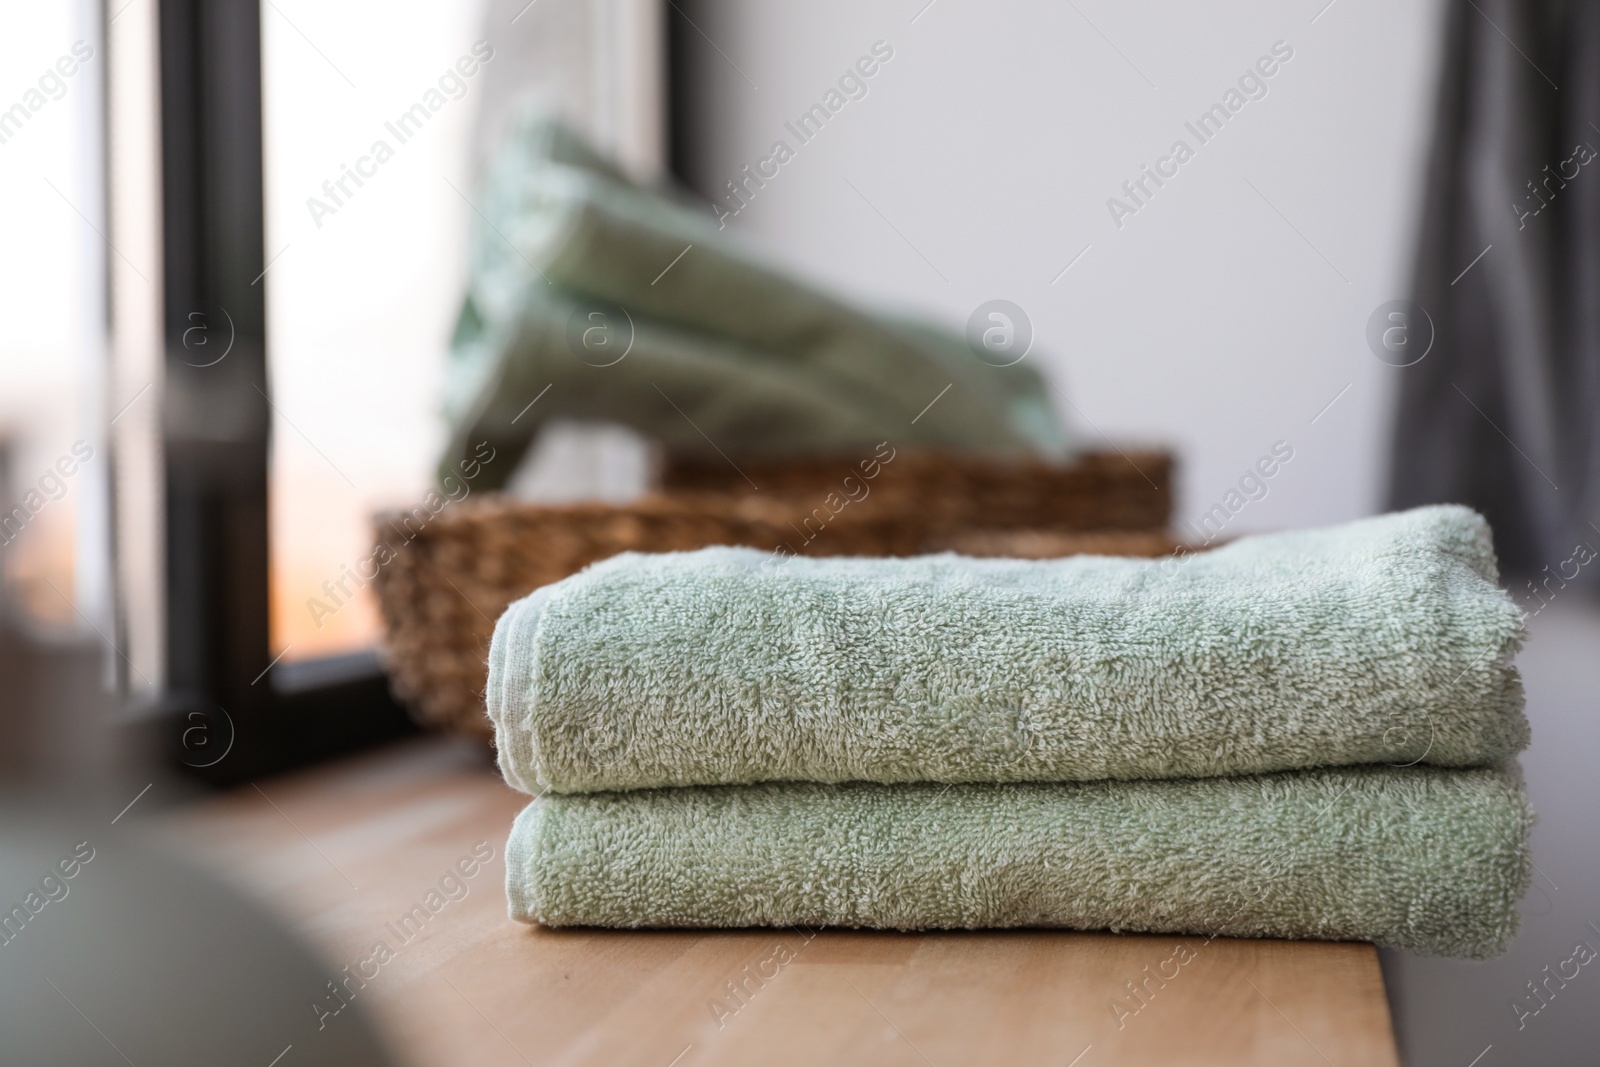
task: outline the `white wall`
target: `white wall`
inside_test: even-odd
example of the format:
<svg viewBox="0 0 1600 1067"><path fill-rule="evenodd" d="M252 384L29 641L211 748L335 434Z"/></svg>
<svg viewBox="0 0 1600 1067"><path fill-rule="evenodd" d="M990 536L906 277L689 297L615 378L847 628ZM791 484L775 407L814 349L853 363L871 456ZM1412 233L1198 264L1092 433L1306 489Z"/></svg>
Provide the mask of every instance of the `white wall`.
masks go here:
<svg viewBox="0 0 1600 1067"><path fill-rule="evenodd" d="M818 100L880 38L895 50L860 100L850 103L727 225L845 295L919 308L959 328L978 303L1000 296L1023 306L1037 330L1034 358L1072 402L1060 406L1084 443L1166 442L1182 455L1177 519L1192 519L1218 501L1275 441L1288 441L1295 456L1271 481L1269 496L1240 510L1227 532L1338 521L1380 506L1393 370L1374 359L1363 339L1368 314L1402 292L1432 108L1438 2L1393 6L1365 0L1210 5L1014 0L1003 5L964 0L821 0L811 3L708 0L682 7L699 29L684 32L693 69L690 141L695 184L707 194L792 135L783 127ZM1280 39L1295 53L1212 142L1201 146L1185 128ZM1105 202L1181 137L1198 152L1119 230ZM1091 249L1057 282L1058 273L1087 245Z"/></svg>

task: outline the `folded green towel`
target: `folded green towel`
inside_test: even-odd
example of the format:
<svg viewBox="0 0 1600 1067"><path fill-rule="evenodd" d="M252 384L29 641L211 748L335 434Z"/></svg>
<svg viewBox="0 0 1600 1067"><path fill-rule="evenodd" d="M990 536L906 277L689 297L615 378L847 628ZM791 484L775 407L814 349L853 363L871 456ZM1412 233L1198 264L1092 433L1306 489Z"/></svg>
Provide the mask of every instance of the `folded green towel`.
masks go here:
<svg viewBox="0 0 1600 1067"><path fill-rule="evenodd" d="M707 450L706 436L727 453L753 455L848 453L882 440L1002 453L1065 456L1068 447L1043 380L1030 365L992 366L974 356L955 333L854 308L766 262L716 226L710 213L630 183L558 124L534 114L516 124L486 171L471 243L471 283L453 343L445 403L454 434L441 469L448 469L495 428L476 421L487 410L523 410L534 394L500 389L507 377L553 391L498 438L510 450L507 461L484 473L499 485L545 418L580 415L626 423L651 438ZM716 394L717 402L677 411L652 390L642 404L636 388L604 389L624 365L639 382L685 379L685 391ZM592 309L610 307L596 323L615 337L603 352L576 351L565 326L577 301L583 328ZM792 410L765 425L744 412L780 408L785 393L770 386L775 376L806 385ZM684 369L702 347L718 358L716 375L700 366ZM818 417L812 393L826 398L844 414ZM596 368L624 351L630 331L636 339L624 362ZM652 331L665 331L670 343L649 343ZM580 412L571 394L586 391ZM682 425L695 414L700 431Z"/></svg>
<svg viewBox="0 0 1600 1067"><path fill-rule="evenodd" d="M725 463L718 449L743 457L770 454L774 443L828 453L842 440L882 441L882 421L871 411L835 395L796 367L751 360L743 350L647 320L636 321L627 358L611 364L598 355L593 366L572 358L566 347L569 324L582 305L554 294L525 304L511 327L506 351L550 353L553 361L510 359L487 362L478 369L490 377L476 383L454 423L456 436L447 449L447 463L458 463L485 441L497 451L495 486L501 485L542 424L532 414L560 393L550 410L572 419L615 420L618 410L633 412L632 422L674 454ZM548 385L552 396L540 398ZM870 445L860 455L871 456Z"/></svg>
<svg viewBox="0 0 1600 1067"><path fill-rule="evenodd" d="M523 790L568 792L767 781L988 782L1198 777L1365 763L1483 766L1509 758L1529 741L1520 680L1510 661L1524 634L1522 614L1498 586L1488 527L1470 509L1442 505L1316 530L1246 538L1210 552L1160 562L1087 556L1051 561L981 560L948 555L906 559L780 559L752 548L615 557L511 605L498 622L491 647L487 699L506 781Z"/></svg>
<svg viewBox="0 0 1600 1067"><path fill-rule="evenodd" d="M1374 767L1183 781L939 786L793 783L543 796L517 817L506 853L511 917L551 925L649 926L844 925L901 929L1041 926L1243 936L1366 940L1423 953L1481 958L1501 953L1518 926L1516 905L1528 883L1527 837L1533 817L1511 768L1467 771Z"/></svg>

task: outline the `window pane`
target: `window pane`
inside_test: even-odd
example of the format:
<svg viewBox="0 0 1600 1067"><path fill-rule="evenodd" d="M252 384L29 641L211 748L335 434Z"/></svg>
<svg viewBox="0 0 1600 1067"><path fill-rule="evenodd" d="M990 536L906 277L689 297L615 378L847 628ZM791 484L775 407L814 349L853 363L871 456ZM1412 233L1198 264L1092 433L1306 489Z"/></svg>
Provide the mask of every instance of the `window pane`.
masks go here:
<svg viewBox="0 0 1600 1067"><path fill-rule="evenodd" d="M347 576L373 551L372 513L383 506L409 510L423 501L445 433L437 407L448 340L463 289L466 234L473 216L474 166L508 114L527 96L537 96L642 178L661 172L664 116L662 9L652 0L609 0L559 5L500 0L456 5L278 0L262 7L269 363L275 409L271 484L273 651L292 659L362 648L376 641L379 623L371 592ZM593 474L633 470L639 446L587 430L552 434L515 482L524 491L551 497L614 493L618 479Z"/></svg>
<svg viewBox="0 0 1600 1067"><path fill-rule="evenodd" d="M100 428L104 423L106 217L101 165L101 86L105 58L98 34L98 4L10 5L0 24L0 68L10 73L0 104L0 197L6 205L5 255L0 257L0 542L6 588L0 599L33 624L51 630L108 628L110 593L106 509L107 453Z"/></svg>
<svg viewBox="0 0 1600 1067"><path fill-rule="evenodd" d="M378 634L374 602L345 576L372 548L370 516L377 507L415 503L424 494L443 431L435 402L446 345L460 296L470 181L469 139L484 73L440 91L440 80L482 35L480 4L311 3L306 0L276 0L262 7L269 362L274 410L271 486L273 650L299 658L369 646Z"/></svg>

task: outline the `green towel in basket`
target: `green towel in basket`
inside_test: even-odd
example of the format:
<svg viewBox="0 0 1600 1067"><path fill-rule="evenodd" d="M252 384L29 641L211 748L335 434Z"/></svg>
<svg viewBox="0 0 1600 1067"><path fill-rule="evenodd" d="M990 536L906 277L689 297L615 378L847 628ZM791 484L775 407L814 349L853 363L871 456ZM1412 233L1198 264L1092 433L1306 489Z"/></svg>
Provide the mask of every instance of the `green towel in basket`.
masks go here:
<svg viewBox="0 0 1600 1067"><path fill-rule="evenodd" d="M519 815L507 847L507 884L512 918L551 925L654 926L836 925L904 929L1036 926L1291 938L1358 939L1423 953L1482 958L1502 952L1517 926L1516 904L1529 882L1527 839L1532 816L1511 768L1467 771L1371 767L1183 781L984 785L775 784L543 796Z"/></svg>
<svg viewBox="0 0 1600 1067"><path fill-rule="evenodd" d="M573 792L772 781L987 782L1207 777L1365 763L1483 766L1506 760L1528 744L1522 687L1511 659L1524 637L1523 615L1499 587L1487 524L1466 507L1439 505L1318 530L1249 537L1213 551L1162 561L1093 557L1026 561L937 556L908 559L781 559L751 548L615 557L513 604L500 619L492 641L487 698L505 780L527 791Z"/></svg>
<svg viewBox="0 0 1600 1067"><path fill-rule="evenodd" d="M534 414L554 399L549 410L569 419L614 420L623 407L639 418L632 421L672 453L725 462L718 447L743 457L770 452L769 442L827 453L841 441L883 440L881 421L861 406L841 399L793 366L753 361L738 347L648 320L636 320L630 336L606 342L629 345L627 356L612 362L608 351L596 350L587 364L571 357L567 344L575 314L582 329L584 304L563 296L550 295L524 305L508 328L508 350L551 353L560 366L558 373L541 360L513 359L493 361L482 368L490 377L479 383L456 422L457 436L447 451L450 462L459 463L484 441L496 450L494 485L501 485L543 421ZM872 456L872 447L864 446L861 457Z"/></svg>
<svg viewBox="0 0 1600 1067"><path fill-rule="evenodd" d="M882 441L1018 455L1065 457L1069 449L1044 382L1030 364L992 365L971 352L961 337L943 329L857 308L770 264L716 224L710 212L631 183L558 123L532 112L522 117L491 161L474 207L469 288L452 345L445 404L453 435L440 469L448 472L477 442L492 438L508 457L484 474L499 486L544 421L555 416L605 419L626 424L675 450L757 456L849 454ZM527 406L548 385L549 395Z"/></svg>

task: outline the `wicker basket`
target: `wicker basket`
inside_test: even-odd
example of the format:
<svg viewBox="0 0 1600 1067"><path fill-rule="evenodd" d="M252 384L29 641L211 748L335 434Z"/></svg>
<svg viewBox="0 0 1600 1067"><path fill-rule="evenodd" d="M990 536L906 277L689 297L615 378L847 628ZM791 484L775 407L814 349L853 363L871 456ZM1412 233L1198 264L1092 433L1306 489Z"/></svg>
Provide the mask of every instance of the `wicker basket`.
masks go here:
<svg viewBox="0 0 1600 1067"><path fill-rule="evenodd" d="M1160 556L1177 547L1163 530L1171 506L1166 487L1171 464L1167 457L1146 453L1138 464L1159 488L1139 480L1140 494L1097 456L1075 481L1059 470L1033 491L1045 497L1072 485L1077 498L1029 506L1024 488L1007 482L1036 477L1031 467L992 468L986 481L971 466L942 485L918 480L932 468L914 466L903 453L879 471L868 494L845 485L830 499L844 475L834 468L786 466L788 480L771 476L760 494L678 490L624 505L541 506L495 498L465 502L441 513L420 530L402 524L398 515L378 515L380 533L403 528L409 536L374 579L387 632L388 663L394 691L423 723L487 737L492 728L483 709L487 651L494 621L510 602L618 552L691 550L712 545L743 545L798 554L899 556L949 550L975 555L1045 558L1082 553ZM1153 520L1145 527L1091 528L1097 491L1110 515L1125 524L1137 515ZM1021 518L1049 513L1056 518L1052 529L1024 529ZM888 471L913 471L892 483ZM1159 505L1132 503L1138 497L1156 498ZM780 469L763 465L762 478ZM672 479L690 482L679 468ZM860 497L844 503L846 491Z"/></svg>
<svg viewBox="0 0 1600 1067"><path fill-rule="evenodd" d="M828 494L865 493L858 509L870 514L919 514L927 525L949 529L1036 529L1061 531L1164 529L1170 521L1172 456L1159 451L1085 453L1069 465L1053 465L1038 461L999 462L963 454L888 450L882 455L852 461L818 459L729 463L704 463L668 458L660 475L663 490L714 491L742 495L773 494L819 505ZM853 491L845 479L855 478Z"/></svg>

